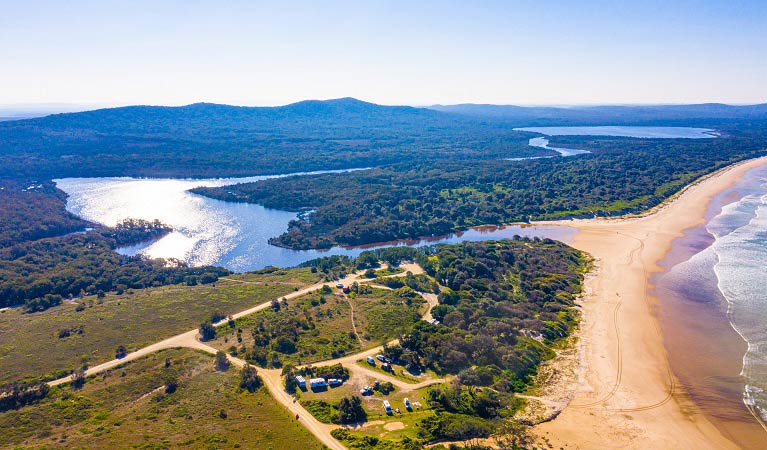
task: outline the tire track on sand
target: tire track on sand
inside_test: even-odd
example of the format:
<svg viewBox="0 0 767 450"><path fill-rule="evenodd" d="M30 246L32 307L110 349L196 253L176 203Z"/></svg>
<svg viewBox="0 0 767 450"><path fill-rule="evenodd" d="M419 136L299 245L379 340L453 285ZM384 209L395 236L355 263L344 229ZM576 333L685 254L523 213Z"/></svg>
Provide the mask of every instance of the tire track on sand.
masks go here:
<svg viewBox="0 0 767 450"><path fill-rule="evenodd" d="M620 331L618 316L622 301L619 300L614 310L613 314L614 328L616 335L618 358L618 367L616 373L616 379L611 390L602 398L596 401L583 404L570 405L577 409L584 409L591 408L604 403L615 395L620 387L623 375L623 357L621 348ZM622 408L604 408L604 410L614 412L637 412L646 411L658 408L666 404L672 399L676 389L676 385L670 365L667 362L666 369L668 380L669 388L665 397L661 400L652 404L638 407ZM639 245L630 252L629 265L633 264L637 256L642 268L644 282L643 283L643 302L648 305L648 291L649 287L646 264L642 256L642 252L644 249L644 240L617 231L620 235L637 241ZM663 335L657 322L654 325L655 332L659 335Z"/></svg>

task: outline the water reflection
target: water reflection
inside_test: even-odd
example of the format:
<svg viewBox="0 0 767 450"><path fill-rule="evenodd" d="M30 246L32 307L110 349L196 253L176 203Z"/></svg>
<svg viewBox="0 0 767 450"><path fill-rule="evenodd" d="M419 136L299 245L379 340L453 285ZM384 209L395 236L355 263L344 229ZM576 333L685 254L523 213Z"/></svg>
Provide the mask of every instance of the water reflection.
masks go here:
<svg viewBox="0 0 767 450"><path fill-rule="evenodd" d="M68 193L67 209L86 219L108 225L113 225L126 218L157 219L172 226L175 231L157 241L120 249L123 254L131 255L141 253L151 257L178 258L194 265L219 265L238 272L256 270L270 265L293 266L317 257L333 255L355 256L364 250L375 246L352 248L337 247L326 250L295 251L268 245L268 239L286 231L289 221L296 218L296 213L265 208L258 204L234 203L211 199L190 193L189 189L199 186L218 186L263 180L269 177L192 180L116 178L72 178L56 180L58 187ZM569 241L575 232L565 227L549 226L507 226L478 228L444 237L437 237L414 241L394 242L376 246L406 245L419 246L440 243L510 238L515 235L548 237Z"/></svg>

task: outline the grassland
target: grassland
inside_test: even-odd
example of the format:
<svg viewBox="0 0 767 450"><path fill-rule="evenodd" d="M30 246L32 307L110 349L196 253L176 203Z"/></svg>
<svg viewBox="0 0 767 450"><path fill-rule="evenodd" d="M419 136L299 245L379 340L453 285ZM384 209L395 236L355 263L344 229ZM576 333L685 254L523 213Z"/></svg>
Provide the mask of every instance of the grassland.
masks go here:
<svg viewBox="0 0 767 450"><path fill-rule="evenodd" d="M262 388L253 393L238 388L239 374L234 368L224 373L213 371L213 357L190 350L164 350L88 380L81 390L73 390L68 386L54 387L43 401L20 409L0 413L0 448L129 448L154 449L177 448L229 449L234 448L316 450L323 447ZM174 392L166 394L163 380L169 377L177 378L178 386ZM166 357L171 364L166 368Z"/></svg>
<svg viewBox="0 0 767 450"><path fill-rule="evenodd" d="M309 269L283 269L269 273L237 275L231 282L223 279L214 284L193 286L170 286L127 292L122 295L109 295L100 301L95 296L78 299L75 304L67 303L40 313L25 314L19 309L0 311L0 382L54 375L58 372L71 370L85 363L90 364L113 359L117 347L122 344L130 351L196 327L203 321L209 320L213 312L230 314L284 295L306 285L319 281L320 275L311 273ZM71 330L68 337L58 337L63 330ZM79 305L84 305L85 309L77 311Z"/></svg>
<svg viewBox="0 0 767 450"><path fill-rule="evenodd" d="M376 365L371 365L364 359L358 359L356 364L369 370L377 372L383 375L397 379L407 383L416 384L433 379L440 378L432 369L426 369L418 375L411 374L406 370L404 366L397 364L391 364L392 372L382 369L380 362L376 360Z"/></svg>
<svg viewBox="0 0 767 450"><path fill-rule="evenodd" d="M330 359L370 348L396 337L420 319L425 303L421 297L404 298L395 291L383 289L372 289L365 293L347 295L337 290L324 294L316 292L288 301L286 306L282 303L279 310L270 308L236 320L233 329L226 325L218 328L218 337L208 344L228 352L234 346L242 358L257 352L263 361L252 360L255 364L264 365L264 361L271 365L272 358L266 354L276 354L282 364L288 363L303 364ZM354 311L354 328L352 324L352 307ZM291 343L284 345L286 339Z"/></svg>

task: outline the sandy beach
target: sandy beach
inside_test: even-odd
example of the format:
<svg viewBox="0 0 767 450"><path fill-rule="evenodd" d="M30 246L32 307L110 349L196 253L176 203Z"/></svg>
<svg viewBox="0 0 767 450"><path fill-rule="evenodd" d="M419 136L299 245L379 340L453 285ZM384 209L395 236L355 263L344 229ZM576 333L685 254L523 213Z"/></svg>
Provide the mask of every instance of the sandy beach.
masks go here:
<svg viewBox="0 0 767 450"><path fill-rule="evenodd" d="M663 269L658 265L670 250L675 239L683 237L684 231L705 223L708 204L714 196L733 185L749 170L767 163L767 156L725 168L689 187L673 200L642 217L615 219L572 220L566 224L579 230L572 245L591 254L595 258L596 274L587 278L579 346L581 363L573 399L555 420L536 426L537 432L550 440L555 447L586 449L607 448L616 449L657 448L733 449L744 447L701 411L701 406L693 402L672 372L658 318L658 302L651 294L651 277ZM755 420L751 424L743 423L742 431L757 434L749 439L754 444L767 449L767 436Z"/></svg>

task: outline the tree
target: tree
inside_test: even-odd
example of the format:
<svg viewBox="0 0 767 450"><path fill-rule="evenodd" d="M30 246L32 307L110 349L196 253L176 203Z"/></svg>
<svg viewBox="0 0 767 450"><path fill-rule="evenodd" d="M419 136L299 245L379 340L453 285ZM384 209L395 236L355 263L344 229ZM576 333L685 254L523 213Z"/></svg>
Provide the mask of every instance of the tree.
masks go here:
<svg viewBox="0 0 767 450"><path fill-rule="evenodd" d="M256 368L250 365L251 364L247 364L240 370L240 387L247 390L252 393L256 391L260 387L262 383L260 377L258 376Z"/></svg>
<svg viewBox="0 0 767 450"><path fill-rule="evenodd" d="M167 370L163 375L163 381L165 388L165 394L171 394L177 390L178 386L178 373L174 370Z"/></svg>
<svg viewBox="0 0 767 450"><path fill-rule="evenodd" d="M70 384L73 389L80 389L85 383L86 379L85 372L82 368L77 368L71 375L71 380Z"/></svg>
<svg viewBox="0 0 767 450"><path fill-rule="evenodd" d="M127 356L127 350L125 346L121 345L117 347L115 354L115 358L117 359L121 359Z"/></svg>
<svg viewBox="0 0 767 450"><path fill-rule="evenodd" d="M225 371L229 369L230 363L226 355L223 351L217 351L215 358L215 369L219 371Z"/></svg>
<svg viewBox="0 0 767 450"><path fill-rule="evenodd" d="M385 343L383 345L382 353L387 357L391 359L392 361L397 362L399 361L401 357L403 352L403 348L399 345L395 344L390 346Z"/></svg>
<svg viewBox="0 0 767 450"><path fill-rule="evenodd" d="M362 406L362 402L359 396L354 395L350 397L344 397L339 403L337 408L338 408L340 415L340 420L342 424L346 424L363 422L367 420L367 415Z"/></svg>
<svg viewBox="0 0 767 450"><path fill-rule="evenodd" d="M285 375L285 391L289 394L293 394L297 392L298 386L297 382L295 379L295 374L291 371Z"/></svg>
<svg viewBox="0 0 767 450"><path fill-rule="evenodd" d="M296 346L293 340L286 336L280 336L277 340L276 350L280 352L280 353L291 354L296 352Z"/></svg>
<svg viewBox="0 0 767 450"><path fill-rule="evenodd" d="M199 330L200 335L202 341L208 341L214 339L216 336L216 330L210 322L205 322L200 325Z"/></svg>
<svg viewBox="0 0 767 450"><path fill-rule="evenodd" d="M394 386L391 382L387 381L378 384L377 388L374 389L380 392L384 395L387 395L395 390Z"/></svg>

